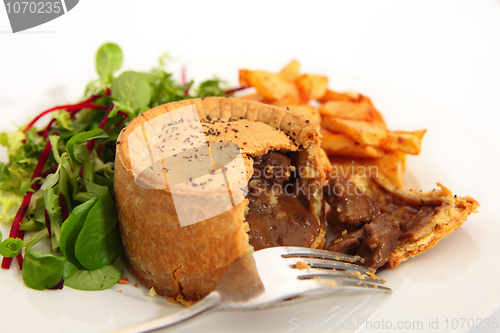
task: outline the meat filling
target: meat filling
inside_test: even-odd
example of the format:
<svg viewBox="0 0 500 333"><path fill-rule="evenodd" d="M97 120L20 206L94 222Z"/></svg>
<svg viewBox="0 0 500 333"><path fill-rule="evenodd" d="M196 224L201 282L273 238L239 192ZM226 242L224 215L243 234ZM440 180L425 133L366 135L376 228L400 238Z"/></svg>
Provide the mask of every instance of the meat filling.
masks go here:
<svg viewBox="0 0 500 333"><path fill-rule="evenodd" d="M299 246L310 247L319 233L320 226L315 215L310 212L307 205L295 191L297 178L294 177L295 169L288 157L281 153L273 151L262 156L256 157L254 161L254 172L249 184L249 190L247 198L249 199L249 210L246 219L250 226L250 243L256 250L276 246Z"/></svg>
<svg viewBox="0 0 500 333"><path fill-rule="evenodd" d="M332 207L327 216L328 224L340 235L325 248L330 251L361 255L365 260L365 266L376 268L383 266L390 259L390 253L395 250L398 241L414 238L421 230L427 226L439 208L435 206L418 206L407 203L386 192L382 195L375 193L369 195L360 191L355 184L342 177L333 177L323 190L327 203Z"/></svg>

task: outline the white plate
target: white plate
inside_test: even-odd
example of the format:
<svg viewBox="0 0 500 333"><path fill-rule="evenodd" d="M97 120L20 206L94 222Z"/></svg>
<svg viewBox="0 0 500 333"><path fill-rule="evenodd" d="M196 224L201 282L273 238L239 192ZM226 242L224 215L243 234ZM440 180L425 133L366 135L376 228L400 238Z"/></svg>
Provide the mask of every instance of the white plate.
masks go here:
<svg viewBox="0 0 500 333"><path fill-rule="evenodd" d="M439 180L459 195L470 195L482 204L479 214L473 214L460 229L423 254L406 262L396 269L381 271L380 275L394 291L389 297L373 293L343 292L314 301L265 310L246 312L223 312L197 319L182 327L180 331L241 331L245 332L266 331L310 331L313 325L319 332L341 327L339 331L354 332L362 328L365 320L372 319L368 328L392 328L395 332L399 326L415 331L464 332L500 308L500 286L497 282L499 267L497 238L500 233L497 190L500 186L497 169L500 164L499 150L478 131L456 120L451 113L440 110L420 99L395 89L348 75L317 70L321 73L328 73L331 81L330 86L341 90L354 89L372 98L376 106L381 110L391 129L409 130L428 128L420 157L408 156L406 177L408 187L431 190ZM26 288L22 282L20 274L15 267L8 271L0 270L0 294L1 332L103 332L139 323L173 313L182 309L179 305L170 303L161 297L148 298L145 286L134 287L136 280L126 271L130 284L117 285L109 290L97 292L79 291L66 287L61 291L37 291ZM18 120L33 115L34 111L20 113L22 103L10 102L1 114L3 124L14 115ZM59 88L52 88L41 92L40 100ZM82 88L82 81L69 86L74 92ZM38 96L33 96L31 107L24 110L34 110ZM9 229L0 225L5 236ZM210 68L228 68L222 65ZM235 76L231 71L226 77Z"/></svg>

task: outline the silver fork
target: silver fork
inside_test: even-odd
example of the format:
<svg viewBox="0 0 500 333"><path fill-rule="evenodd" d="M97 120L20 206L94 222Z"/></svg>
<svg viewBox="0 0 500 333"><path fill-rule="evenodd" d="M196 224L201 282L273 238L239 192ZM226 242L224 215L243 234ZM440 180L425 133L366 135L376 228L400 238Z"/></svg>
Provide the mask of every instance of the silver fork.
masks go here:
<svg viewBox="0 0 500 333"><path fill-rule="evenodd" d="M374 270L358 265L363 263L363 258L321 250L298 247L274 247L257 251L242 258L233 264L223 276L214 291L192 306L169 316L115 331L111 333L132 333L145 332L161 328L170 327L202 314L206 314L218 310L226 310L243 309L247 310L264 308L306 293L324 290L353 289L363 289L388 293L392 292L390 288L382 286L385 281L377 278L373 275Z"/></svg>

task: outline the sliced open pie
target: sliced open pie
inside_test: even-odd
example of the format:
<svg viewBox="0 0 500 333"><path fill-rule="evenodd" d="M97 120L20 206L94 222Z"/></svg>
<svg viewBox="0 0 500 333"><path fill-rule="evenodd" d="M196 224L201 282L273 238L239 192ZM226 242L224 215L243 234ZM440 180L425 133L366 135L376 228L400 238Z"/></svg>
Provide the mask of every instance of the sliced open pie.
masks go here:
<svg viewBox="0 0 500 333"><path fill-rule="evenodd" d="M291 110L242 99L212 97L170 103L151 109L135 119L120 133L117 146L115 182L116 201L127 268L143 283L160 293L183 302L197 301L213 290L225 271L238 259L252 251L267 247L285 245L324 248L325 242L324 202L322 192L324 177L321 162L319 126Z"/></svg>
<svg viewBox="0 0 500 333"><path fill-rule="evenodd" d="M337 233L337 238L333 240L327 245L326 249L331 251L345 253L356 254L365 258L365 265L376 269L383 266L390 268L396 267L403 261L433 247L440 240L460 227L470 214L476 211L479 205L477 201L470 197L455 197L448 188L438 182L439 189L427 193L401 189L381 175L364 173L347 177L332 177L324 189L325 198L331 208L327 215L327 223Z"/></svg>

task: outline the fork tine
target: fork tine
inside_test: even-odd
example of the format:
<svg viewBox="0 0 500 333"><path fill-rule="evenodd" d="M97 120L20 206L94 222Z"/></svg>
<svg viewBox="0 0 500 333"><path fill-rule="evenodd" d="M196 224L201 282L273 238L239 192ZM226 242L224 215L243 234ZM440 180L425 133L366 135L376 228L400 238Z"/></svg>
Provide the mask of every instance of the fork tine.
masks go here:
<svg viewBox="0 0 500 333"><path fill-rule="evenodd" d="M332 260L319 259L299 257L300 258L283 258L287 264L291 266L296 264L301 261L307 264L313 268L325 268L342 270L349 271L354 271L362 273L373 273L373 269L367 267L349 263L340 261Z"/></svg>
<svg viewBox="0 0 500 333"><path fill-rule="evenodd" d="M306 268L308 269L296 270L294 272L299 279L305 279L315 277L323 277L327 278L332 277L336 277L371 283L381 284L385 284L385 280L379 279L374 275L369 274L361 273L357 271L342 271L333 269L315 268Z"/></svg>
<svg viewBox="0 0 500 333"><path fill-rule="evenodd" d="M376 283L374 283L367 281L360 281L342 277L336 276L312 276L308 277L299 277L299 280L305 282L309 281L313 281L317 287L321 287L323 289L341 288L356 289L366 289L388 293L392 293L392 290L389 288Z"/></svg>
<svg viewBox="0 0 500 333"><path fill-rule="evenodd" d="M353 256L345 254L334 252L322 250L312 249L297 247L283 247L284 252L281 256L284 258L300 257L303 258L316 258L330 260L342 261L342 262L362 264L364 263L364 259L359 256Z"/></svg>
<svg viewBox="0 0 500 333"><path fill-rule="evenodd" d="M359 272L363 274L368 273L373 273L372 269L362 266L349 263L342 262L340 261L319 259L309 258L299 257L301 258L283 258L287 264L291 266L295 266L299 262L303 262L307 264L312 268L322 269L321 268L327 269L331 269L344 270L350 272Z"/></svg>

